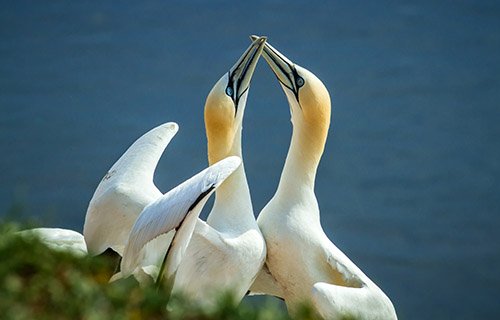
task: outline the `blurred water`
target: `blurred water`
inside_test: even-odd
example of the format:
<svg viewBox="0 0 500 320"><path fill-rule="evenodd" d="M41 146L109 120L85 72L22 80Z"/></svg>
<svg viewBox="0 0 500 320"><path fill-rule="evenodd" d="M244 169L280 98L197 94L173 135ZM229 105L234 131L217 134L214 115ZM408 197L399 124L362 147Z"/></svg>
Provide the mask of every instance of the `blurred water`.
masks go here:
<svg viewBox="0 0 500 320"><path fill-rule="evenodd" d="M266 34L272 44L320 77L333 94L333 124L316 183L325 232L392 298L401 319L462 319L499 317L500 209L498 202L500 170L500 78L500 4L496 1L275 1L249 3L188 1L171 2L149 1L130 3L71 1L20 1L3 3L0 13L0 212L6 213L19 203L24 217L39 216L45 224L82 230L86 206L100 178L133 140L152 127L166 121L177 121L181 128L160 163L155 179L159 187L165 191L206 166L206 146L202 113L205 98L215 81L230 67L248 45L248 34ZM291 130L285 97L265 64L259 63L245 113L244 149L245 162L257 212L274 193L288 146Z"/></svg>

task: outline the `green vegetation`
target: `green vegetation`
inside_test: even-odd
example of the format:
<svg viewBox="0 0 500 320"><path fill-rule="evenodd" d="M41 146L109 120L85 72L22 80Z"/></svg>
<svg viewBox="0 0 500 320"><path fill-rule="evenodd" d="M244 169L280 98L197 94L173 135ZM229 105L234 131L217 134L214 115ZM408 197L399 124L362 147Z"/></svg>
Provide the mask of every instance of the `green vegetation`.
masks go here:
<svg viewBox="0 0 500 320"><path fill-rule="evenodd" d="M122 280L109 284L108 280L112 274L116 263L107 257L77 257L68 253L51 250L37 239L20 237L14 233L19 229L17 225L2 223L0 228L0 314L2 319L236 319L289 319L284 310L271 298L260 304L253 305L245 301L237 306L229 297L222 297L216 309L206 309L194 305L187 300L177 296L172 296L167 309L167 296L162 293L162 288L158 289L153 285L141 288L133 278ZM300 319L313 319L312 313L305 310L300 315Z"/></svg>

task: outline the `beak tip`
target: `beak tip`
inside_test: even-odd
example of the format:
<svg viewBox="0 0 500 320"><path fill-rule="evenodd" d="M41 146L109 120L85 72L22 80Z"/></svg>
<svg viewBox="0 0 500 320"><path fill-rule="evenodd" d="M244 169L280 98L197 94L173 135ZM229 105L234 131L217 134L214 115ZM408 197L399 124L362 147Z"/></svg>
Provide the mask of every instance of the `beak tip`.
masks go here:
<svg viewBox="0 0 500 320"><path fill-rule="evenodd" d="M260 37L260 36L255 35L251 35L249 36L252 41L254 41L260 38L267 39L267 37L265 36Z"/></svg>

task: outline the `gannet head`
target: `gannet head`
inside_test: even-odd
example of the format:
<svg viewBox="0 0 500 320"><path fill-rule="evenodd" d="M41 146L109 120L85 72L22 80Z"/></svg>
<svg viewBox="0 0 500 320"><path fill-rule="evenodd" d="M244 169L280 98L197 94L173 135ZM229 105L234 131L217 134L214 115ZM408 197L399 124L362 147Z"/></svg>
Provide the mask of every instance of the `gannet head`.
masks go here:
<svg viewBox="0 0 500 320"><path fill-rule="evenodd" d="M220 79L211 90L206 100L205 107L205 123L209 147L208 150L209 163L212 164L232 154L235 139L240 132L251 79L265 43L267 37L257 37L231 69L225 74Z"/></svg>
<svg viewBox="0 0 500 320"><path fill-rule="evenodd" d="M262 54L279 81L290 105L291 119L293 126L293 132L292 145L295 146L301 155L303 165L309 169L314 173L324 149L329 129L331 112L331 106L330 97L328 91L322 82L313 73L302 67L294 63L270 45L266 43ZM252 35L252 40L256 37Z"/></svg>
<svg viewBox="0 0 500 320"><path fill-rule="evenodd" d="M328 91L320 79L319 79L310 71L294 63L285 56L270 45L267 42L263 51L263 56L276 76L286 95L289 103L294 126L304 124L308 125L308 130L315 129L319 135L326 135L330 123L331 107L330 96ZM256 35L250 38L255 39Z"/></svg>

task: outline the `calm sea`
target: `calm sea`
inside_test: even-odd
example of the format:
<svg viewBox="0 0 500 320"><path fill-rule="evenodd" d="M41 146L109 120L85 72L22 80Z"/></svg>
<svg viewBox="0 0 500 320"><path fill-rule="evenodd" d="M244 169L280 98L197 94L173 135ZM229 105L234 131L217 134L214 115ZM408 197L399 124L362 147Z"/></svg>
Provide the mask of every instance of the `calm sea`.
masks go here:
<svg viewBox="0 0 500 320"><path fill-rule="evenodd" d="M3 1L0 16L0 213L18 219L37 217L41 224L82 230L86 207L98 182L110 166L139 135L162 122L176 121L181 128L159 164L155 180L164 192L206 166L206 144L203 120L204 99L212 86L249 45L248 34L268 35L270 42L297 63L313 71L327 85L333 98L333 121L316 184L324 228L332 240L391 297L401 319L492 319L500 316L500 193L500 2L494 1L274 1L231 2L227 1L159 1L123 2L103 1ZM257 212L266 204L276 187L291 135L288 108L283 93L263 60L256 70L245 115L243 144L246 168Z"/></svg>

